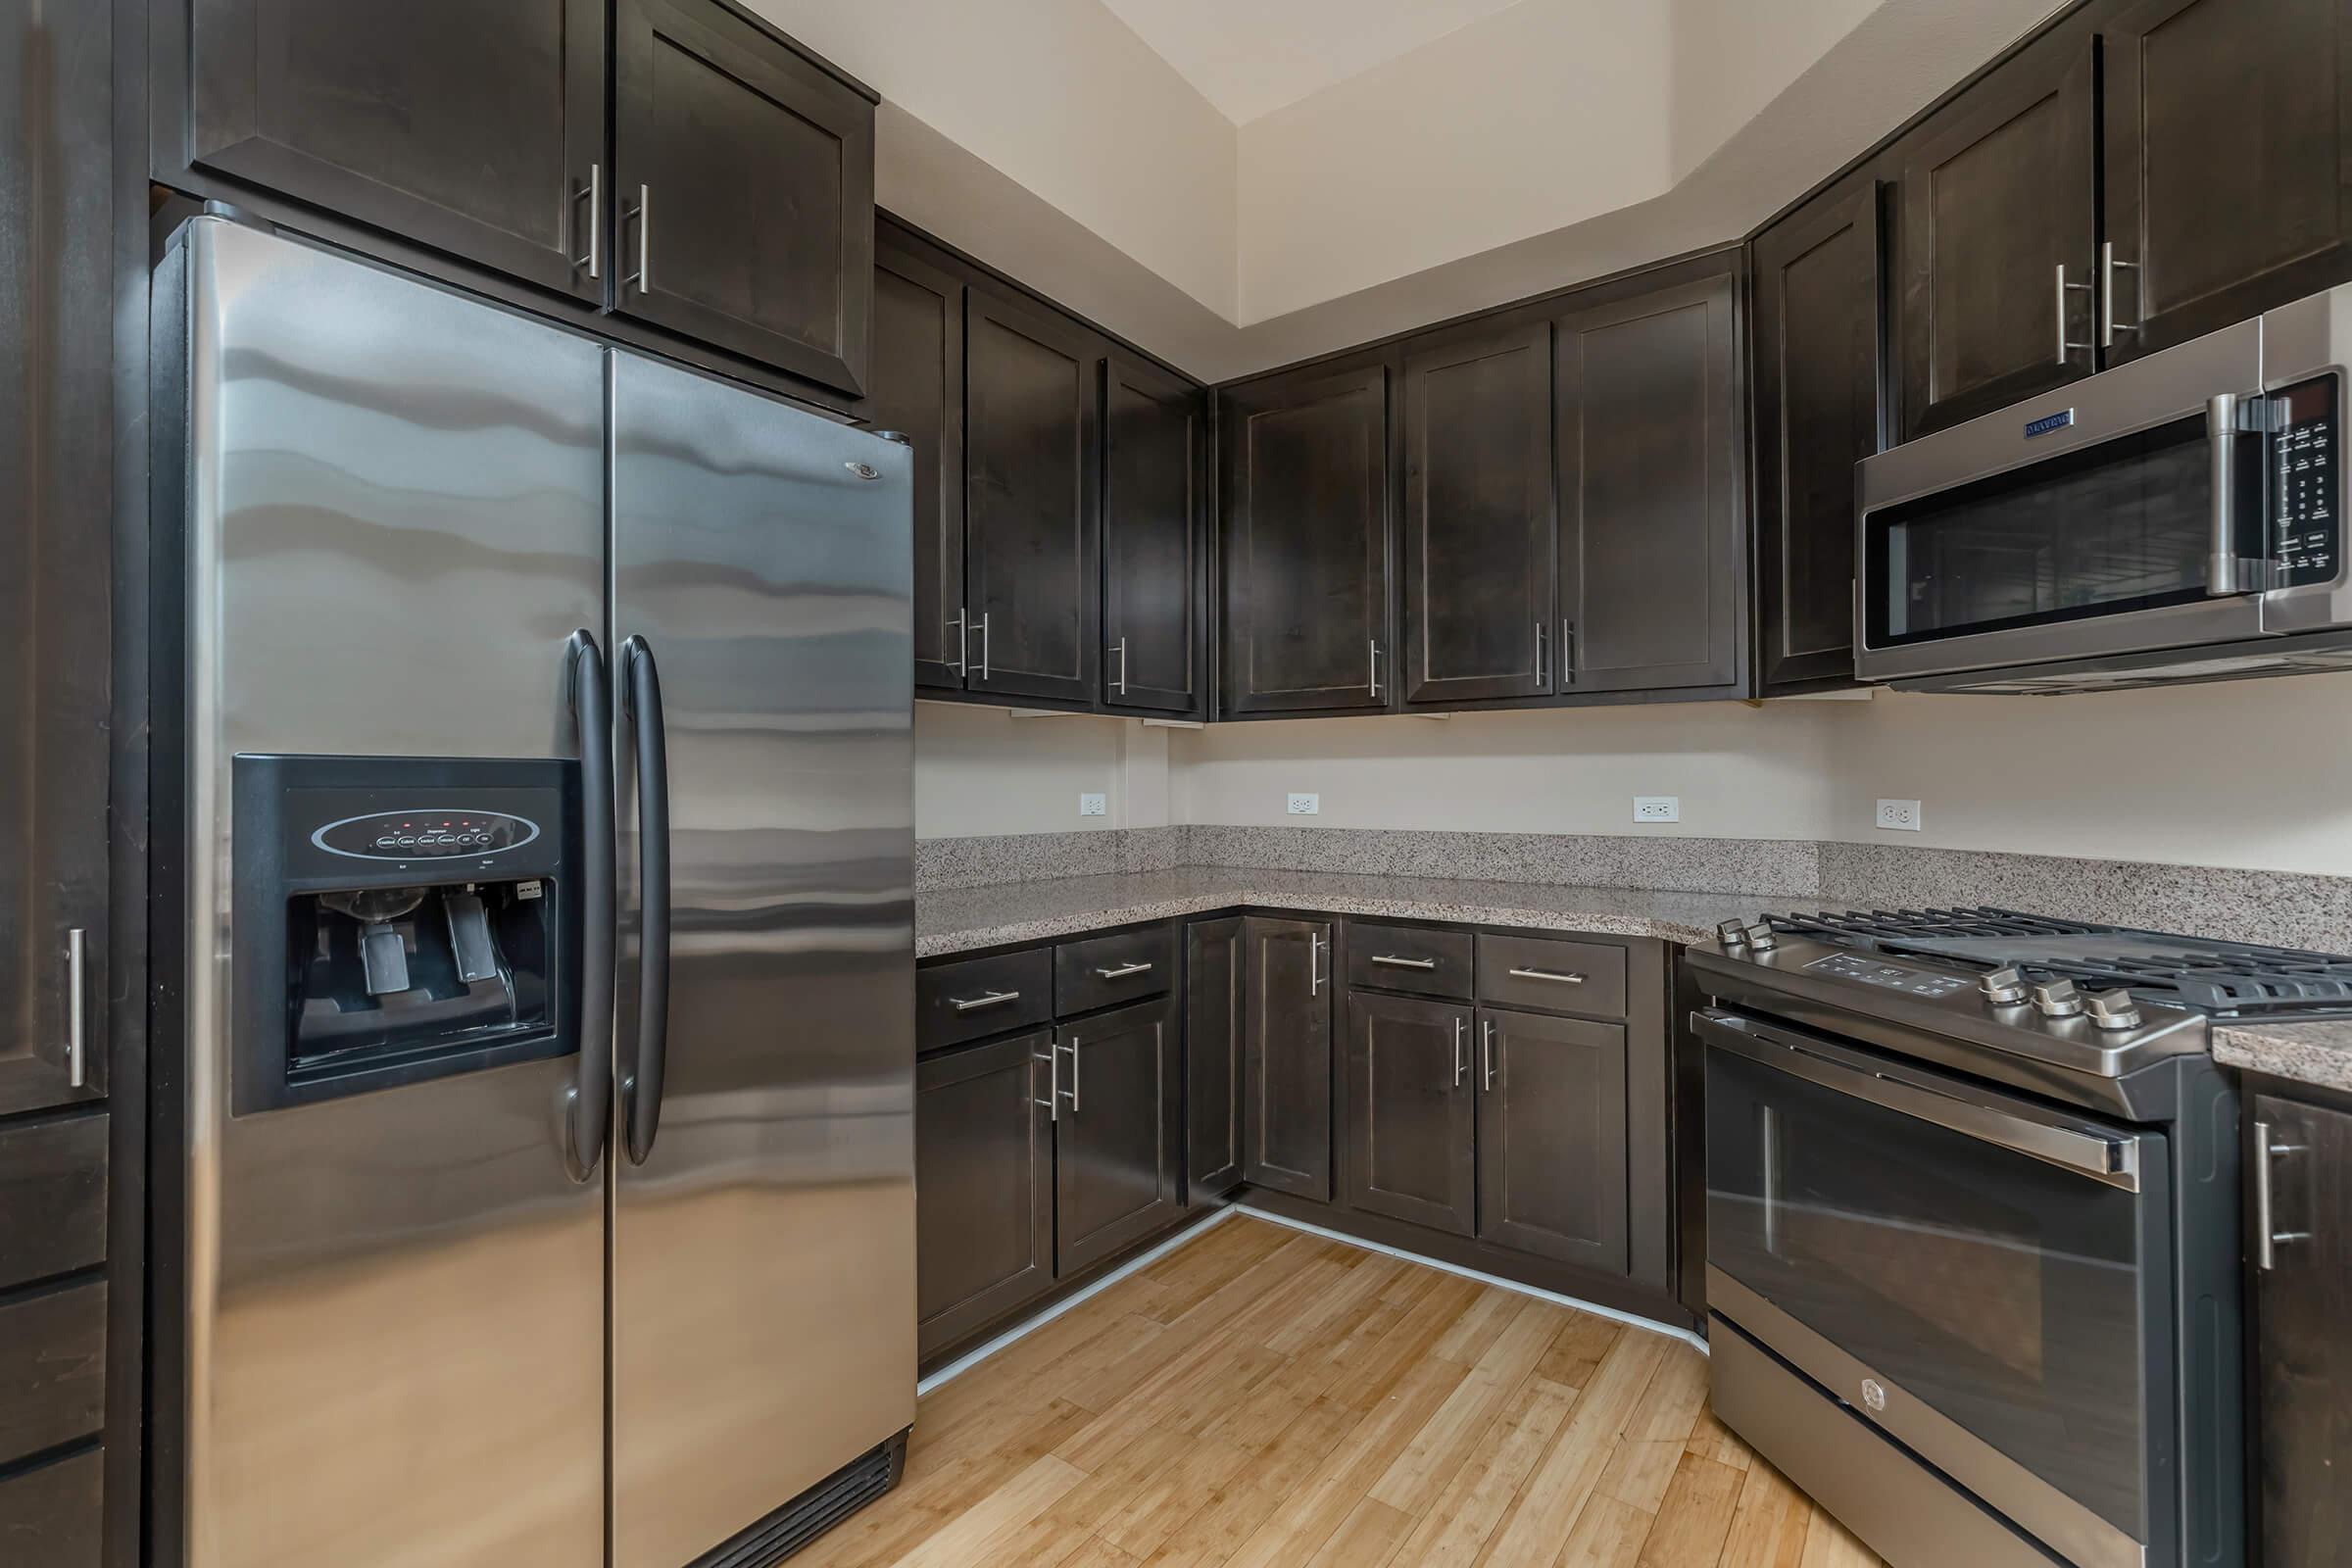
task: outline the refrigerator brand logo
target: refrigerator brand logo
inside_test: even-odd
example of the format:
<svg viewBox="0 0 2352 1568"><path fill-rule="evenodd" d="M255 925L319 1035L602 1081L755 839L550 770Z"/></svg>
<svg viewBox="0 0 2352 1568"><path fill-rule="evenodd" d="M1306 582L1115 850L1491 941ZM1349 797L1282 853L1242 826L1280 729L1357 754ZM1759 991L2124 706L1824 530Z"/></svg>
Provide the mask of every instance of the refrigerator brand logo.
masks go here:
<svg viewBox="0 0 2352 1568"><path fill-rule="evenodd" d="M853 461L844 465L859 478L865 480L876 479L879 475L879 470L871 465Z"/></svg>
<svg viewBox="0 0 2352 1568"><path fill-rule="evenodd" d="M2070 408L2030 421L2024 427L2024 434L2027 439L2038 437L2075 424L2076 411Z"/></svg>

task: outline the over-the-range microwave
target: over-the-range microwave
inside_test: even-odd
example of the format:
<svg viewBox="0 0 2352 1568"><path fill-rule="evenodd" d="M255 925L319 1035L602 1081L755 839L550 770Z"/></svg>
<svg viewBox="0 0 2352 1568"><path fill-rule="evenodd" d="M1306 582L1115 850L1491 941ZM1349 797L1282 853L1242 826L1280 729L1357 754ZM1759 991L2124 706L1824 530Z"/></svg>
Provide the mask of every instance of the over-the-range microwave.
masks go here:
<svg viewBox="0 0 2352 1568"><path fill-rule="evenodd" d="M2344 552L2346 367L2352 360L2352 285L2345 285L2083 379L2044 397L1934 433L1862 461L1859 468L1856 625L1857 676L1916 689L2046 694L2352 667L2352 591Z"/></svg>

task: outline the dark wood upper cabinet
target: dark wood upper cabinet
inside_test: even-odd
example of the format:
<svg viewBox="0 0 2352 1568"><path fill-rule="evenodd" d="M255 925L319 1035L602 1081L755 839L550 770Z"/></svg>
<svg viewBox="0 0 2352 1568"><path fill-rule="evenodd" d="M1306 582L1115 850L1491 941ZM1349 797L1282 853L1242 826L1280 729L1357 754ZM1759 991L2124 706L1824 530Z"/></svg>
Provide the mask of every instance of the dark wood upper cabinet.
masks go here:
<svg viewBox="0 0 2352 1568"><path fill-rule="evenodd" d="M1628 1269L1628 1150L1627 1041L1624 1026L1484 1007L1478 1013L1478 1179L1480 1239L1577 1265L1621 1275Z"/></svg>
<svg viewBox="0 0 2352 1568"><path fill-rule="evenodd" d="M1100 701L1101 548L1098 410L1099 343L1074 322L974 285L967 294L965 450L966 688L975 692L1091 704Z"/></svg>
<svg viewBox="0 0 2352 1568"><path fill-rule="evenodd" d="M1557 319L1555 380L1559 488L1559 692L1564 700L1615 692L1731 690L1741 677L1745 592L1740 506L1741 456L1732 261L1709 261L1715 273L1573 311Z"/></svg>
<svg viewBox="0 0 2352 1568"><path fill-rule="evenodd" d="M861 393L868 375L873 289L873 102L754 21L715 0L615 0L613 80L614 309L647 322L850 393ZM447 29L455 47L471 46L473 9L451 4L469 19Z"/></svg>
<svg viewBox="0 0 2352 1568"><path fill-rule="evenodd" d="M1246 977L1244 1175L1250 1183L1327 1202L1333 1195L1331 927L1328 923L1250 916L1245 919Z"/></svg>
<svg viewBox="0 0 2352 1568"><path fill-rule="evenodd" d="M1054 1269L1054 1139L1046 1102L1053 1034L1042 1030L996 1043L953 1050L917 1063L915 1107L918 1338L924 1355L962 1340L1050 1287Z"/></svg>
<svg viewBox="0 0 2352 1568"><path fill-rule="evenodd" d="M362 0L168 0L185 30L185 115L158 118L157 134L164 159L212 172L585 300L602 302L606 283L588 270L595 201L605 144L607 0L415 0L395 6Z"/></svg>
<svg viewBox="0 0 2352 1568"><path fill-rule="evenodd" d="M1056 1048L1062 1054L1061 1103L1055 1127L1056 1268L1063 1277L1110 1256L1169 1223L1184 1203L1181 1041L1180 1014L1173 996L1062 1024Z"/></svg>
<svg viewBox="0 0 2352 1568"><path fill-rule="evenodd" d="M2258 1432L2260 1559L2283 1566L2352 1561L2352 1490L2345 1486L2346 1461L2352 1460L2352 1409L2342 1394L2352 1375L2352 1342L2344 1331L2352 1316L2352 1113L2267 1095L2254 1098L2249 1117L2257 1138L2247 1161L2267 1160L2272 1203L2273 1264L2263 1269L2255 1236L2247 1244L2254 1255L2255 1422Z"/></svg>
<svg viewBox="0 0 2352 1568"><path fill-rule="evenodd" d="M1102 621L1104 701L1109 707L1203 716L1204 568L1209 447L1206 398L1199 387L1129 356L1113 353L1103 367Z"/></svg>
<svg viewBox="0 0 2352 1568"><path fill-rule="evenodd" d="M1352 1207L1468 1237L1476 1229L1476 1089L1471 1080L1471 1009L1464 1004L1357 991L1348 993L1347 1052L1348 1132L1347 1198Z"/></svg>
<svg viewBox="0 0 2352 1568"><path fill-rule="evenodd" d="M1401 525L1404 596L1400 664L1403 702L1409 706L1540 696L1552 690L1554 550L1550 325L1539 322L1413 348L1403 364L1404 484Z"/></svg>
<svg viewBox="0 0 2352 1568"><path fill-rule="evenodd" d="M2144 0L2102 25L2105 105L2104 233L2122 270L2112 278L2114 326L2105 357L2115 361L2161 349L2352 278L2352 7L2343 0Z"/></svg>
<svg viewBox="0 0 2352 1568"><path fill-rule="evenodd" d="M1767 694L1852 683L1856 463L1879 450L1883 437L1880 181L1862 176L1826 192L1759 235L1754 242L1753 367L1760 683Z"/></svg>
<svg viewBox="0 0 2352 1568"><path fill-rule="evenodd" d="M2097 255L2096 51L2092 40L2067 32L2038 41L1975 84L1906 139L1899 174L1901 427L1907 438L2001 408L2091 373L2096 367L2094 283Z"/></svg>
<svg viewBox="0 0 2352 1568"><path fill-rule="evenodd" d="M1228 917L1187 925L1185 1033L1188 1179L1193 1197L1204 1199L1218 1198L1242 1183L1246 956L1241 917Z"/></svg>
<svg viewBox="0 0 2352 1568"><path fill-rule="evenodd" d="M917 687L954 690L963 686L964 503L963 414L964 283L903 244L877 241L874 287L874 346L866 417L872 427L897 432L908 438L913 452L914 677Z"/></svg>
<svg viewBox="0 0 2352 1568"><path fill-rule="evenodd" d="M1239 714L1384 709L1395 687L1391 611L1388 367L1385 360L1336 371L1321 366L1228 390L1222 418L1223 710Z"/></svg>

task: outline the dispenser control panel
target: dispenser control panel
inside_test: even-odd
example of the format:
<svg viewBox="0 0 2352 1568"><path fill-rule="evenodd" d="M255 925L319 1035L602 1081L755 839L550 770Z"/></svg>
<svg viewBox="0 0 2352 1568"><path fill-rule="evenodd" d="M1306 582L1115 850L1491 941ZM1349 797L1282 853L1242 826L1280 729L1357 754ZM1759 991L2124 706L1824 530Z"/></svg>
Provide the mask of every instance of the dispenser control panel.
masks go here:
<svg viewBox="0 0 2352 1568"><path fill-rule="evenodd" d="M316 828L310 842L330 854L365 859L393 860L459 856L486 857L528 846L542 835L540 825L527 817L499 811L441 805L430 805L346 817Z"/></svg>

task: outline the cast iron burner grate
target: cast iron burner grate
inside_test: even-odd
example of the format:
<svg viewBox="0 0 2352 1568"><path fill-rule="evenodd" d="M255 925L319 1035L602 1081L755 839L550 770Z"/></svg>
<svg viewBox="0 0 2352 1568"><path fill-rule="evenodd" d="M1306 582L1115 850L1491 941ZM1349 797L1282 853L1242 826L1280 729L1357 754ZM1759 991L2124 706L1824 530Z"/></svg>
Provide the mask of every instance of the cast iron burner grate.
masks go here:
<svg viewBox="0 0 2352 1568"><path fill-rule="evenodd" d="M2220 1016L2312 1017L2352 1014L2352 956L2340 956L2050 918L1989 906L1768 916L1775 929L1850 947L1950 961L1986 969L2013 963L2036 981L2062 977L2097 989L2124 987L2151 1001L2167 1002Z"/></svg>

